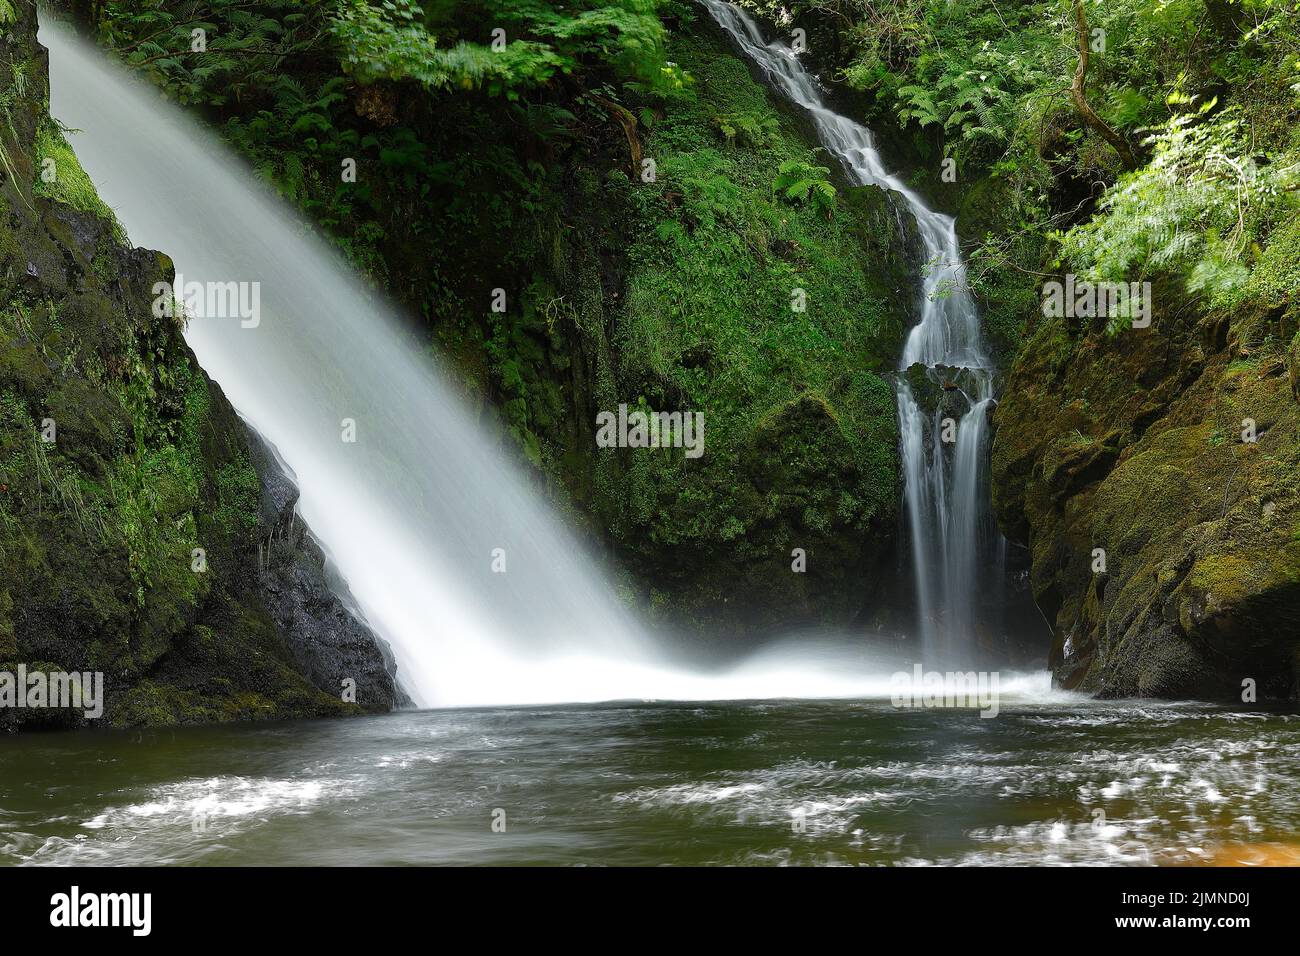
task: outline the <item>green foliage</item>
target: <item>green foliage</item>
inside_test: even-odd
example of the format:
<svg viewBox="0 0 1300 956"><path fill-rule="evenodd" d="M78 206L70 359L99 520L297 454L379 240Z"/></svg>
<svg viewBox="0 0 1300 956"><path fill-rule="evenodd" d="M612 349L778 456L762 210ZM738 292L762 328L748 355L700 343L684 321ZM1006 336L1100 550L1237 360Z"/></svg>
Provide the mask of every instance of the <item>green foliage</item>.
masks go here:
<svg viewBox="0 0 1300 956"><path fill-rule="evenodd" d="M1084 0L1092 41L1085 95L1104 122L1135 146L1140 168L1125 174L1114 150L1083 121L1069 93L1079 57L1072 2L1059 0L1011 4L984 0L739 0L769 16L837 24L844 42L839 75L847 84L870 95L867 121L914 131L921 160L954 159L959 176L955 187L939 181L936 168L918 173L919 182L937 196L957 194L969 249L971 284L984 301L986 324L996 339L1013 344L1016 324L1033 311L1032 289L1058 257L1096 278L1127 282L1158 274L1172 275L1211 307L1230 308L1255 295L1279 296L1291 274L1269 248L1296 213L1295 171L1300 155L1300 9L1298 0ZM1201 114L1191 105L1216 99L1219 106Z"/></svg>
<svg viewBox="0 0 1300 956"><path fill-rule="evenodd" d="M99 37L125 62L174 100L202 108L231 143L247 155L254 168L287 199L296 203L331 232L358 266L373 269L378 264L376 227L365 222L364 204L371 194L365 184L349 189L338 174L342 158L364 153L343 94L349 82L337 72L321 71L331 3L300 4L294 0L266 0L252 4L235 0L189 0L164 6L121 0L105 5L98 21ZM201 29L204 49L195 51L195 31Z"/></svg>
<svg viewBox="0 0 1300 956"><path fill-rule="evenodd" d="M120 242L126 242L125 233L112 210L101 200L92 182L64 137L64 130L46 114L38 126L35 144L35 156L38 173L33 188L35 194L66 204L78 210L90 213L110 224L115 238Z"/></svg>
<svg viewBox="0 0 1300 956"><path fill-rule="evenodd" d="M260 0L254 4L237 0L185 0L164 5L133 0L115 0L102 6L97 24L101 41L116 51L125 63L162 88L170 97L183 104L192 103L214 108L260 100L277 82L287 61L312 54L322 32L321 3L302 4L299 0ZM202 43L196 43L195 31L201 31Z"/></svg>
<svg viewBox="0 0 1300 956"><path fill-rule="evenodd" d="M392 287L391 271L431 273L424 300L450 312L462 304L466 274L475 268L467 249L493 245L507 250L502 269L535 253L533 221L554 198L541 187L549 161L586 116L550 100L561 81L584 83L616 98L619 84L647 100L684 91L688 78L663 56L663 30L650 0L574 4L564 8L537 2L410 3L325 0L305 5L292 0L186 0L163 7L123 0L105 5L99 18L100 39L177 101L199 105L274 187L328 233L360 269ZM419 83L441 100L431 117L399 115L400 85ZM449 252L445 258L414 267L394 253L395 233ZM360 169L356 182L343 182L339 165L348 158ZM207 52L191 50L195 29L205 29ZM505 48L492 49L493 29L506 30Z"/></svg>
<svg viewBox="0 0 1300 956"><path fill-rule="evenodd" d="M780 165L772 188L788 201L807 202L810 198L815 209L828 220L832 216L837 189L829 181L829 167L817 166L798 160L788 160Z"/></svg>
<svg viewBox="0 0 1300 956"><path fill-rule="evenodd" d="M914 85L907 85L898 89L898 118L903 122L914 121L923 128L933 124L939 124L943 122L930 91Z"/></svg>
<svg viewBox="0 0 1300 956"><path fill-rule="evenodd" d="M1265 236L1300 213L1300 205L1291 191L1300 183L1300 164L1277 157L1269 160L1250 152L1247 127L1239 107L1212 113L1216 101L1209 101L1193 114L1178 114L1149 138L1153 156L1147 165L1122 177L1103 199L1097 216L1060 237L1063 256L1091 279L1128 282L1161 274L1185 274L1189 291L1202 293L1214 307L1238 305L1247 288L1252 237Z"/></svg>
<svg viewBox="0 0 1300 956"><path fill-rule="evenodd" d="M841 76L850 86L872 92L882 109L890 109L898 122L944 131L948 154L964 168L993 162L1032 117L1032 95L1056 80L1069 56L1059 42L1066 25L1057 9L1028 6L1004 10L989 0L841 0L831 5L855 24L849 32L855 57L843 67Z"/></svg>
<svg viewBox="0 0 1300 956"><path fill-rule="evenodd" d="M456 27L484 34L476 43L463 39L449 47L440 47L435 31L441 26L451 26L436 12L428 14L412 0L393 0L377 6L363 0L342 0L329 29L341 48L344 67L360 81L411 79L431 89L484 89L490 94L510 97L596 64L611 67L623 78L653 85L674 79L673 70L662 58L664 33L651 0L633 0L593 5L581 2L562 9L529 0L487 0L455 6ZM489 34L500 29L496 48Z"/></svg>
<svg viewBox="0 0 1300 956"><path fill-rule="evenodd" d="M770 115L760 115L742 112L715 115L712 120L728 145L763 146L779 133L779 123L775 117Z"/></svg>
<svg viewBox="0 0 1300 956"><path fill-rule="evenodd" d="M405 0L387 4L387 9L378 8L363 0L352 0L342 4L331 29L342 49L345 68L360 81L411 79L436 90L454 87L469 89L484 87L491 93L514 95L517 88L541 85L562 71L569 72L575 64L560 57L552 48L543 43L515 40L500 50L463 42L444 51L423 24L423 9Z"/></svg>

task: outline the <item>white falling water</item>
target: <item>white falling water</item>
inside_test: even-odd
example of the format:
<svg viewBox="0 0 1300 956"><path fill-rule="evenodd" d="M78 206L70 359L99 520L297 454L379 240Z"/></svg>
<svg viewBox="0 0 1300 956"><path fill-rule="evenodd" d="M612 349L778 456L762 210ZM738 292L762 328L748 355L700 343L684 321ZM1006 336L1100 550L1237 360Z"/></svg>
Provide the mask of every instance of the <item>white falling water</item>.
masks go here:
<svg viewBox="0 0 1300 956"><path fill-rule="evenodd" d="M71 138L79 158L136 243L167 251L186 281L260 282L261 324L246 329L238 318L194 318L185 334L201 363L239 411L278 449L301 483L300 512L327 548L371 625L393 645L403 683L420 704L445 704L593 696L593 689L543 687L526 665L531 661L596 652L632 662L643 652L643 639L577 541L552 515L509 461L474 425L445 378L430 367L428 351L408 335L385 303L359 283L339 256L307 231L213 136L62 29L46 24L40 38L51 51L51 112L78 132ZM494 548L504 549L507 573L492 573ZM355 421L356 443L343 442L343 419Z"/></svg>
<svg viewBox="0 0 1300 956"><path fill-rule="evenodd" d="M826 107L814 77L807 72L789 46L765 40L753 19L726 0L701 0L715 20L781 93L808 113L822 145L841 162L847 176L857 184L879 186L900 193L915 218L928 266L923 285L925 295L921 321L911 329L899 365L901 371L920 363L937 382L945 374L935 370L940 366L967 369L970 407L957 424L955 448L948 449L941 439L941 412L928 416L918 405L909 382L901 375L896 386L905 500L911 539L922 641L927 660L936 664L961 664L970 657L976 623L975 604L981 569L981 531L987 508L984 487L988 410L992 397L992 365L983 345L978 314L968 292L953 218L929 209L919 195L886 169L868 128Z"/></svg>
<svg viewBox="0 0 1300 956"><path fill-rule="evenodd" d="M423 706L457 706L644 698L703 699L888 696L896 662L866 656L861 645L826 647L803 641L772 649L725 672L702 674L665 659L615 599L601 570L470 416L443 374L384 301L357 281L347 264L303 225L217 138L57 24L46 23L40 37L50 51L52 114L74 130L72 145L106 202L115 209L134 242L168 252L186 281L260 282L261 314L258 326L244 329L238 319L195 318L185 333L199 360L242 415L275 446L300 483L299 510L331 556L369 623L393 647L404 687ZM490 571L494 548L505 549L507 574ZM355 420L357 442L342 441L342 419Z"/></svg>

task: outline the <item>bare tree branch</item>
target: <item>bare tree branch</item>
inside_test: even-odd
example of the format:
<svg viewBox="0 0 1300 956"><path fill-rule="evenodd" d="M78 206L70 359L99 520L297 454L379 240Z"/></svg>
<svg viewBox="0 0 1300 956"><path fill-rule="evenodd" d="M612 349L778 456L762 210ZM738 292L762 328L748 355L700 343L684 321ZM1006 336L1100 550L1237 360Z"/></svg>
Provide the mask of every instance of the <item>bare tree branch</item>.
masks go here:
<svg viewBox="0 0 1300 956"><path fill-rule="evenodd" d="M1116 151L1126 169L1134 169L1137 165L1133 152L1126 141L1095 112L1086 100L1085 86L1089 62L1089 32L1082 0L1074 0L1079 59L1071 87L1072 98L1076 108L1088 126L1105 139Z"/></svg>

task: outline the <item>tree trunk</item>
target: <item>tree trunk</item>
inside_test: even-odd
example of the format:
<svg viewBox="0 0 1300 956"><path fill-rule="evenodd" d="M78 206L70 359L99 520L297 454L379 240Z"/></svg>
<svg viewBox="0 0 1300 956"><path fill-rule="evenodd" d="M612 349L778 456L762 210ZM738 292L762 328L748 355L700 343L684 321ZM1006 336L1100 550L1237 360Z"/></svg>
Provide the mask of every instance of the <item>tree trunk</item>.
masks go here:
<svg viewBox="0 0 1300 956"><path fill-rule="evenodd" d="M1089 32L1082 0L1074 0L1079 57L1079 62L1074 75L1071 90L1073 102L1086 124L1107 141L1117 152L1125 169L1134 169L1137 165L1134 154L1126 141L1095 112L1086 100L1085 86L1089 61Z"/></svg>
<svg viewBox="0 0 1300 956"><path fill-rule="evenodd" d="M599 94L588 92L587 95L615 118L623 128L629 147L632 174L634 178L639 175L642 158L642 148L636 131L637 125L637 120L630 111L621 105Z"/></svg>

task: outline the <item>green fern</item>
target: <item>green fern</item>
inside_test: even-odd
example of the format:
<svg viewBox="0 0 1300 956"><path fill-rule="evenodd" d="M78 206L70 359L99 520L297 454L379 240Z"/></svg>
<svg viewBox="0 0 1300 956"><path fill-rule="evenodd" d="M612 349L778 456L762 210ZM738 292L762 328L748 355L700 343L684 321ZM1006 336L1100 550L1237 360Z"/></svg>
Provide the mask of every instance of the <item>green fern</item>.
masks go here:
<svg viewBox="0 0 1300 956"><path fill-rule="evenodd" d="M904 123L914 120L922 127L943 122L930 92L918 86L908 85L900 88L897 93L900 103L898 117Z"/></svg>
<svg viewBox="0 0 1300 956"><path fill-rule="evenodd" d="M758 116L752 113L729 113L722 115L715 115L712 120L714 125L723 136L728 146L739 144L752 147L760 147L767 144L779 131L779 121L773 116Z"/></svg>
<svg viewBox="0 0 1300 956"><path fill-rule="evenodd" d="M343 65L362 82L384 79L411 79L431 89L477 89L516 100L522 90L545 85L557 76L577 72L587 58L596 58L613 66L626 77L650 86L683 87L680 73L663 60L664 31L652 5L638 0L618 0L588 9L552 9L546 4L489 3L494 22L504 23L507 35L516 37L499 48L463 40L450 47L442 47L426 25L424 10L411 0L388 0L377 7L365 0L341 0L329 30L341 48Z"/></svg>
<svg viewBox="0 0 1300 956"><path fill-rule="evenodd" d="M828 167L816 166L801 161L791 160L781 164L773 186L774 191L788 201L801 203L811 200L815 209L828 220L832 217L837 191L828 179L830 171Z"/></svg>
<svg viewBox="0 0 1300 956"><path fill-rule="evenodd" d="M1092 280L1130 281L1160 274L1182 275L1188 290L1204 295L1214 306L1234 305L1245 291L1253 256L1249 236L1265 234L1300 214L1294 191L1300 180L1300 166L1274 162L1260 163L1249 148L1249 131L1236 108L1212 115L1213 99L1194 114L1177 115L1147 140L1154 153L1150 164L1123 177L1104 197L1098 216L1058 237L1063 257Z"/></svg>

